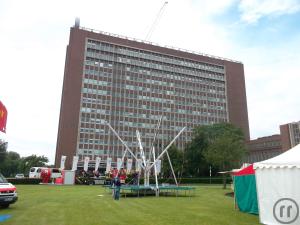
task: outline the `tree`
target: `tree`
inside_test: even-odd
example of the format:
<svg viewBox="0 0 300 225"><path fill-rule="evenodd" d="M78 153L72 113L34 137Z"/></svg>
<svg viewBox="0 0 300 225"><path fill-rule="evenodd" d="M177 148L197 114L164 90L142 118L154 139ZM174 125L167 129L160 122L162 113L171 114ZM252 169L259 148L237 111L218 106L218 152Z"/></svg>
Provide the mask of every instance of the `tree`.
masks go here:
<svg viewBox="0 0 300 225"><path fill-rule="evenodd" d="M19 154L16 152L11 151L7 152L6 151L6 147L4 150L0 149L0 159L3 161L0 164L0 170L3 174L4 176L8 177L12 177L19 173L29 174L29 171L31 167L41 167L46 166L47 161L48 163L48 158L44 156L40 156L32 155L27 157L23 157L21 158ZM4 155L3 159L2 157L1 159L1 155Z"/></svg>
<svg viewBox="0 0 300 225"><path fill-rule="evenodd" d="M181 176L183 169L183 161L184 154L183 156L183 151L179 150L175 145L172 145L168 150L168 152L173 168L176 178L177 176ZM162 172L165 178L173 177L172 171L171 169L167 155L165 154L162 161Z"/></svg>
<svg viewBox="0 0 300 225"><path fill-rule="evenodd" d="M20 159L19 167L19 171L21 171L25 174L29 174L29 171L31 167L42 167L47 165L45 164L49 161L47 157L43 156L31 155L32 156L22 157L21 161Z"/></svg>
<svg viewBox="0 0 300 225"><path fill-rule="evenodd" d="M0 139L0 163L2 163L5 159L6 156L7 142L5 142Z"/></svg>
<svg viewBox="0 0 300 225"><path fill-rule="evenodd" d="M7 177L13 177L17 172L18 174L18 167L20 160L20 155L16 152L10 151L6 153L6 156L4 160L0 165L0 169L4 176Z"/></svg>
<svg viewBox="0 0 300 225"><path fill-rule="evenodd" d="M244 136L242 130L229 123L222 123L220 124L216 124L208 126L200 127L201 131L204 135L207 141L207 146L204 151L204 156L206 160L214 166L216 166L223 171L227 171L239 166L242 159L246 152L246 149L244 140ZM227 175L223 174L223 188L226 189L226 176Z"/></svg>
<svg viewBox="0 0 300 225"><path fill-rule="evenodd" d="M204 133L202 127L198 127L194 129L192 141L188 144L185 150L185 165L184 174L187 176L203 176L207 175L209 166L206 160L203 155L203 152L206 148L208 143Z"/></svg>

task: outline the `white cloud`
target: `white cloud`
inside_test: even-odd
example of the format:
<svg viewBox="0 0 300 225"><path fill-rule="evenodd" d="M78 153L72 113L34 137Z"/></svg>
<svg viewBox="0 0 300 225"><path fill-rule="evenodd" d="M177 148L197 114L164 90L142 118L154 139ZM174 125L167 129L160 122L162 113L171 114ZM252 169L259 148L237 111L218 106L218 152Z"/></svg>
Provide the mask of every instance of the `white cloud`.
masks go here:
<svg viewBox="0 0 300 225"><path fill-rule="evenodd" d="M300 120L299 114L300 110L299 97L300 70L298 64L300 60L300 54L296 51L300 46L298 37L295 40L280 46L275 46L272 48L254 47L245 49L239 53L240 59L244 62L247 91L248 110L251 135L252 138L271 135L279 132L279 125Z"/></svg>
<svg viewBox="0 0 300 225"><path fill-rule="evenodd" d="M239 5L239 9L241 12L241 20L244 22L251 23L255 23L261 18L265 16L277 16L287 14L291 14L299 11L300 9L300 2L297 0L283 0L285 1L279 0L241 0L240 4Z"/></svg>
<svg viewBox="0 0 300 225"><path fill-rule="evenodd" d="M208 17L212 17L216 15L224 13L228 8L238 1L239 0L219 0L215 1L209 0L200 0L196 1L193 1L193 4L195 4L199 10L200 9L202 10L197 13L202 17L206 18Z"/></svg>

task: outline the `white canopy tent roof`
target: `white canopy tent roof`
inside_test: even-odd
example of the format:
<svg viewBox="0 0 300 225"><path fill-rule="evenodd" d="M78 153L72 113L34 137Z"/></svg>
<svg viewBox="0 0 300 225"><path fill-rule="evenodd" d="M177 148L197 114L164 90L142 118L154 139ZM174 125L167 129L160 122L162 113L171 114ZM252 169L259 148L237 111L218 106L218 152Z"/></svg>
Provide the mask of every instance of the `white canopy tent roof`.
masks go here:
<svg viewBox="0 0 300 225"><path fill-rule="evenodd" d="M300 168L300 144L298 144L298 145L291 149L273 158L263 161L255 163L254 164L254 169L259 168L271 168L269 167L275 168L279 167L281 168L286 167L290 168L295 167Z"/></svg>
<svg viewBox="0 0 300 225"><path fill-rule="evenodd" d="M296 225L300 225L299 209L300 211L300 144L276 157L258 163L254 163L254 167L256 176L257 193L259 210L260 221L262 224L275 225L287 224Z"/></svg>

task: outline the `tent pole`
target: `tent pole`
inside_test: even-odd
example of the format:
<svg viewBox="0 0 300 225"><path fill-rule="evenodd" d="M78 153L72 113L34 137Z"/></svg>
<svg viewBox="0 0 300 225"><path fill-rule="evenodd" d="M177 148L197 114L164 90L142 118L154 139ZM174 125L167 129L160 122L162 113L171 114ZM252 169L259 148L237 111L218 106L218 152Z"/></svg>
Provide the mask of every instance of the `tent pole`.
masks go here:
<svg viewBox="0 0 300 225"><path fill-rule="evenodd" d="M233 177L233 187L234 201L234 209L236 210L237 209L236 204L237 206L236 201L236 197L235 192L234 183L235 177Z"/></svg>

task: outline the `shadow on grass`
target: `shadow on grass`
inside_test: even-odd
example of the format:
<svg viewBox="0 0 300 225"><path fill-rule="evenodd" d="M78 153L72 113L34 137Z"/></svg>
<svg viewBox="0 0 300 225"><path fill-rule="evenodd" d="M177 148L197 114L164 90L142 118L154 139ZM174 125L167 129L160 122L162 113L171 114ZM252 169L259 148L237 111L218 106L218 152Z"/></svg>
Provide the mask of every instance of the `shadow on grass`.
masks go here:
<svg viewBox="0 0 300 225"><path fill-rule="evenodd" d="M122 192L121 197L126 198L132 198L149 197L154 197L156 196L154 192L139 192L141 193L134 192L130 192L128 193L123 193ZM194 197L196 196L195 193L178 193L178 194L171 192L160 192L159 195L159 197L169 197L178 198L176 197L185 198Z"/></svg>
<svg viewBox="0 0 300 225"><path fill-rule="evenodd" d="M229 192L224 194L226 195L224 196L230 197L234 197L234 192Z"/></svg>

